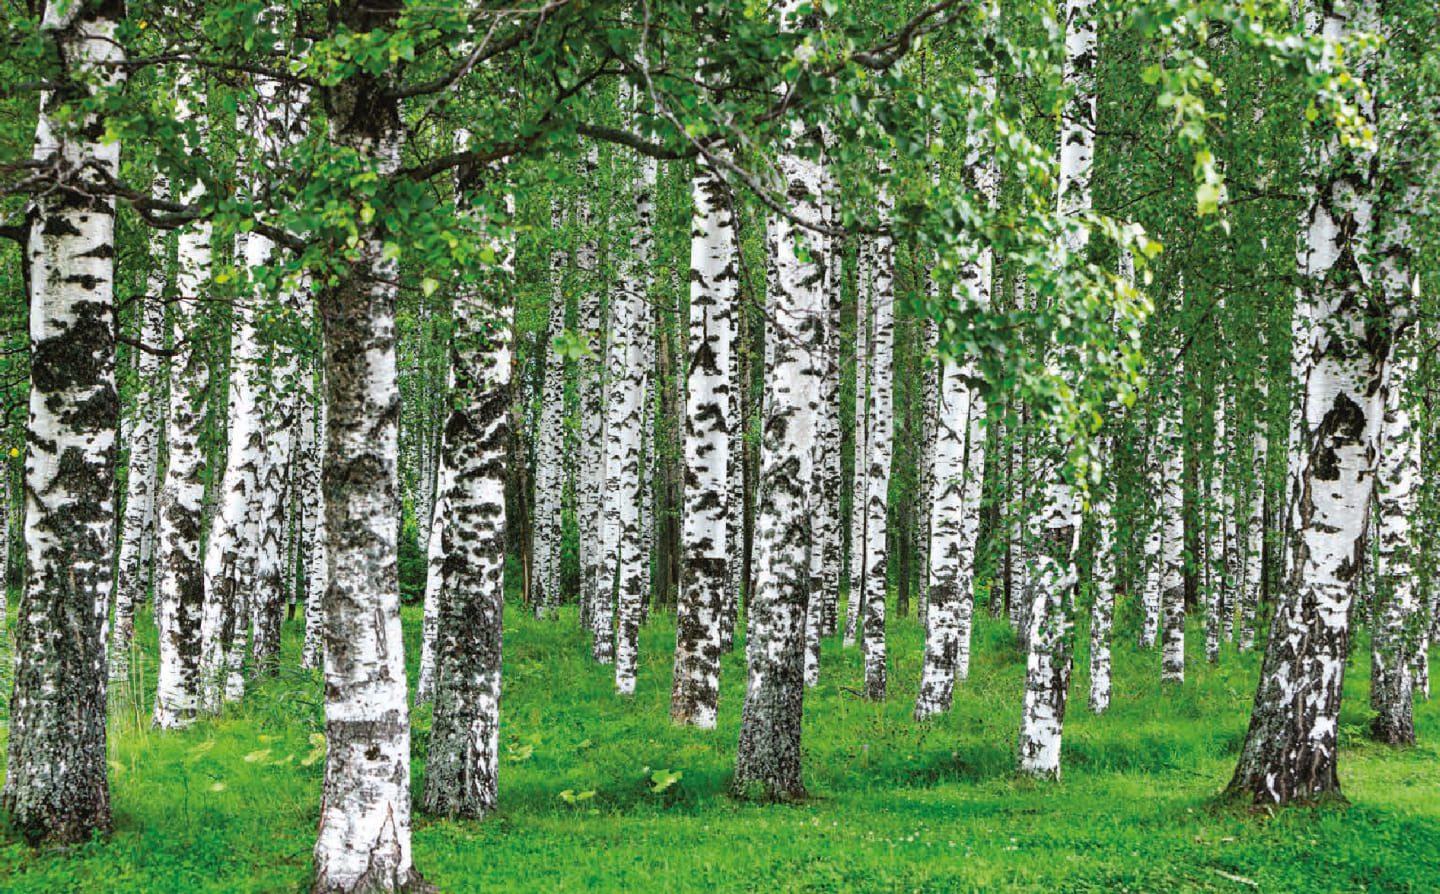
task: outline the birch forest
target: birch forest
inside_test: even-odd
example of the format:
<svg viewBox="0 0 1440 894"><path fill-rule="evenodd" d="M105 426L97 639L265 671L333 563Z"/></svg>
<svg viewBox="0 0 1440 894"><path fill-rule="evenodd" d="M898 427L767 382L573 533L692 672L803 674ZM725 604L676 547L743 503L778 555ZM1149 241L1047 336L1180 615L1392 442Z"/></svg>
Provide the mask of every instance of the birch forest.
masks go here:
<svg viewBox="0 0 1440 894"><path fill-rule="evenodd" d="M1440 710L1429 700L1440 615L1440 10L1433 0L707 0L0 0L0 768L0 890L18 892L918 891L1419 892L1440 890Z"/></svg>

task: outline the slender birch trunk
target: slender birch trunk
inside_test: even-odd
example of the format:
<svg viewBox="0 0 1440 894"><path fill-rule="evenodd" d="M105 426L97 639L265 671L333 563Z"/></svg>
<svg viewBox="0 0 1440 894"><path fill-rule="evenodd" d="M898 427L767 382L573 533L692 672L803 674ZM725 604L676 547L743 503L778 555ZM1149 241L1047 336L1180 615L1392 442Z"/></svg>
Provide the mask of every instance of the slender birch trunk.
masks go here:
<svg viewBox="0 0 1440 894"><path fill-rule="evenodd" d="M653 237L654 192L657 176L656 159L640 156L634 195L634 219L627 267L617 290L612 291L610 343L608 353L611 390L607 397L606 522L613 528L606 541L616 547L608 552L602 584L607 590L613 578L616 588L614 650L616 692L621 695L633 695L635 690L641 615L649 587L648 554L641 530L642 491L649 483L642 473L642 444L646 410L644 400L653 363L647 362L645 330L649 327L648 298Z"/></svg>
<svg viewBox="0 0 1440 894"><path fill-rule="evenodd" d="M563 535L564 445L565 360L555 345L565 332L566 300L564 289L564 271L567 261L566 252L557 250L550 254L552 293L544 342L545 350L544 376L537 439L537 466L535 480L535 575L544 595L544 602L536 602L536 616L557 619L561 601L559 568ZM551 216L552 230L557 234L563 230L563 217L558 201L552 201Z"/></svg>
<svg viewBox="0 0 1440 894"><path fill-rule="evenodd" d="M283 548L286 509L289 502L287 471L290 464L296 407L294 387L298 369L293 351L276 347L271 349L282 353L282 358L273 370L265 397L268 431L265 438L264 475L260 482L257 555L254 591L252 595L252 653L254 675L273 675L278 671L281 633L285 602Z"/></svg>
<svg viewBox="0 0 1440 894"><path fill-rule="evenodd" d="M157 354L142 348L139 352L135 420L128 440L130 455L120 550L117 572L115 602L111 641L110 675L113 680L126 680L134 635L135 607L144 601L148 581L151 550L156 527L156 502L158 478L160 403L164 398L160 382L161 368ZM154 256L147 284L147 295L142 298L142 321L140 341L146 348L163 348L166 316L163 294L167 278L166 239L152 238Z"/></svg>
<svg viewBox="0 0 1440 894"><path fill-rule="evenodd" d="M321 611L322 596L328 585L327 535L324 529L324 496L321 484L322 476L321 459L326 433L324 400L316 401L315 373L308 371L301 376L302 400L300 470L300 498L304 505L303 533L299 547L306 585L306 600L304 610L304 634L301 663L303 669L319 668L323 618Z"/></svg>
<svg viewBox="0 0 1440 894"><path fill-rule="evenodd" d="M887 693L886 667L887 519L889 481L893 451L894 293L895 250L893 236L888 229L894 202L883 185L880 200L882 231L875 239L875 276L872 341L871 388L867 419L867 439L866 516L860 596L862 645L864 654L864 695L869 700L884 700ZM881 165L881 177L888 175L888 165Z"/></svg>
<svg viewBox="0 0 1440 894"><path fill-rule="evenodd" d="M437 499L434 505L426 549L426 582L422 605L421 648L415 692L415 705L428 704L433 700L437 665L437 638L440 616L446 602L445 583L446 543L445 532L452 514L447 496L454 486L451 469L447 462L453 451L442 432L437 467ZM455 386L455 372L452 364L447 373L447 393L453 393Z"/></svg>
<svg viewBox="0 0 1440 894"><path fill-rule="evenodd" d="M694 204L691 227L690 286L685 453L685 511L683 521L684 571L677 609L677 636L671 706L671 722L709 728L716 726L722 649L721 633L730 559L730 478L740 470L730 467L734 401L733 358L734 315L738 292L734 222L723 178L702 156L691 184Z"/></svg>
<svg viewBox="0 0 1440 894"><path fill-rule="evenodd" d="M1113 627L1115 600L1115 584L1114 523L1108 489L1103 482L1100 487L1107 490L1095 500L1094 516L1096 531L1090 639L1090 678L1089 707L1096 714L1104 713L1108 709L1111 695L1111 634ZM1113 457L1114 450L1110 449L1106 452Z"/></svg>
<svg viewBox="0 0 1440 894"><path fill-rule="evenodd" d="M159 618L159 653L153 723L165 730L186 726L197 717L202 707L204 578L200 547L206 457L200 443L205 423L204 406L210 381L198 318L201 303L209 291L212 254L210 224L199 221L181 232L177 241L177 300L174 310L174 341L178 355L172 366L172 402L166 442L168 459L158 506L157 598ZM191 152L204 152L207 129L205 86L183 69L176 85L180 97L177 119L194 121L201 144L189 147ZM199 181L184 194L186 203L198 202L205 189Z"/></svg>
<svg viewBox="0 0 1440 894"><path fill-rule="evenodd" d="M1060 749L1073 657L1070 628L1073 623L1074 555L1078 543L1079 521L1075 497L1063 471L1063 444L1045 445L1054 451L1038 518L1037 567L1029 627L1026 682L1019 741L1018 769L1022 775L1058 779L1060 775ZM1075 89L1061 132L1058 210L1069 217L1089 210L1092 204L1091 187L1095 132L1095 81L1096 23L1092 0L1067 0L1064 80ZM1084 228L1067 230L1066 251L1070 264L1083 263L1087 237Z"/></svg>
<svg viewBox="0 0 1440 894"><path fill-rule="evenodd" d="M869 465L868 408L872 343L869 335L873 298L872 240L863 237L857 244L857 298L855 346L855 403L851 500L849 572L848 582L847 613L843 644L846 648L853 646L857 637L865 574L866 523L868 508L866 497Z"/></svg>
<svg viewBox="0 0 1440 894"><path fill-rule="evenodd" d="M1238 648L1242 653L1252 650L1255 644L1257 611L1263 586L1265 534L1264 510L1267 487L1267 464L1268 450L1267 423L1264 417L1268 389L1263 375L1259 381L1259 410L1256 415L1250 453L1251 477L1246 524L1246 548L1243 584L1240 595L1240 625Z"/></svg>
<svg viewBox="0 0 1440 894"><path fill-rule="evenodd" d="M1143 649L1153 649L1158 641L1162 607L1165 567L1163 547L1165 527L1165 518L1161 506L1163 499L1163 465L1166 454L1157 434L1147 440L1147 452L1145 470L1147 503L1143 519L1144 528L1143 547L1145 572L1141 597L1141 624L1136 645Z"/></svg>
<svg viewBox="0 0 1440 894"><path fill-rule="evenodd" d="M115 453L119 403L115 380L115 208L108 199L83 200L64 188L38 195L28 213L30 393L26 440L24 533L26 573L17 615L14 688L10 706L6 779L0 798L14 827L30 840L64 844L82 842L111 827L106 754L107 669L104 627L112 589ZM46 4L41 32L55 42L66 78L77 84L66 97L85 98L118 86L124 69L108 66L125 58L115 37L124 4L111 2ZM42 97L33 158L51 165L67 180L80 176L80 166L92 163L111 177L118 176L120 141L101 141L105 122L88 114L66 124L66 110L51 92Z"/></svg>
<svg viewBox="0 0 1440 894"><path fill-rule="evenodd" d="M984 423L987 412L984 395L970 384L978 372L973 360L961 363L951 356L940 357L932 445L933 469L927 474L930 489L927 555L928 598L922 622L926 630L924 657L914 716L918 720L951 709L954 682L968 679L971 631L974 614L974 574L986 456ZM977 249L976 261L962 270L961 283L976 308L988 308L991 302L993 255L989 248ZM993 205L996 198L996 169L982 142L969 146L966 162L966 179ZM985 108L993 101L994 77L982 73L979 87ZM991 15L998 18L998 9L991 8Z"/></svg>
<svg viewBox="0 0 1440 894"><path fill-rule="evenodd" d="M821 357L816 322L826 307L820 258L803 247L815 236L778 214L769 221L769 251L774 282L768 292L772 325L766 378L774 387L766 399L760 499L755 542L756 587L749 606L748 678L739 738L734 786L738 791L782 799L805 796L800 764L804 693L804 656L809 577L808 496L813 467ZM796 123L777 162L793 213L804 222L820 224L821 166L795 153ZM780 8L782 27L796 27L800 3L796 0L784 0Z"/></svg>
<svg viewBox="0 0 1440 894"><path fill-rule="evenodd" d="M1161 579L1162 639L1161 682L1183 683L1185 671L1185 623L1183 481L1183 459L1181 441L1180 399L1177 395L1168 397L1162 404L1157 437L1161 499L1160 509L1161 541ZM1183 372L1177 368L1176 381L1183 381Z"/></svg>
<svg viewBox="0 0 1440 894"><path fill-rule="evenodd" d="M581 271L582 289L579 306L579 329L589 352L580 365L581 432L579 457L580 471L578 502L581 573L581 615L584 626L597 633L592 646L592 657L599 663L609 663L611 637L598 635L602 605L601 568L604 560L603 549L602 499L605 476L605 394L603 358L605 354L606 339L598 274L598 243L588 194L582 189L577 213L580 225L581 240L577 248L577 265ZM591 144L582 165L582 182L593 182L598 166L598 149ZM609 589L603 593L604 607L611 605ZM612 617L608 609L603 615L608 619Z"/></svg>
<svg viewBox="0 0 1440 894"><path fill-rule="evenodd" d="M1378 711L1371 728L1372 737L1389 744L1415 744L1415 730L1413 713L1414 683L1413 657L1416 653L1424 620L1416 595L1412 561L1412 523L1418 499L1420 460L1420 439L1411 418L1406 391L1418 365L1412 349L1395 349L1385 385L1385 406L1375 500L1379 522L1376 579L1381 611L1373 626L1371 687L1373 708Z"/></svg>

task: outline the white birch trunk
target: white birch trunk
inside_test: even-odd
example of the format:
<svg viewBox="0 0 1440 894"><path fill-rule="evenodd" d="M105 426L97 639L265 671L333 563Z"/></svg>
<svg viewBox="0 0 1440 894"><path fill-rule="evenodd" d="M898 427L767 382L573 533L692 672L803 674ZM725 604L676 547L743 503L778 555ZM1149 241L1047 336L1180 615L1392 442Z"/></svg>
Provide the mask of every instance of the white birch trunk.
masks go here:
<svg viewBox="0 0 1440 894"><path fill-rule="evenodd" d="M411 851L410 729L396 559L399 534L398 430L399 400L395 352L396 260L385 258L382 235L372 229L361 234L354 263L316 296L324 325L328 428L323 471L330 574L324 601L324 668L326 759L319 829L314 854L317 894L363 890L392 891L420 882ZM403 129L397 102L365 74L353 74L326 92L331 141L368 161L382 178L398 170ZM331 12L343 23L376 28L375 15L351 3Z"/></svg>
<svg viewBox="0 0 1440 894"><path fill-rule="evenodd" d="M426 546L426 581L422 607L421 648L415 693L415 705L428 704L433 700L437 665L437 636L440 614L446 601L445 584L446 545L445 530L451 517L451 509L447 497L454 485L451 471L445 459L453 453L442 432L438 461L437 480L437 500L434 505ZM452 364L447 375L447 393L453 392L455 387L454 368Z"/></svg>
<svg viewBox="0 0 1440 894"><path fill-rule="evenodd" d="M850 531L850 545L846 623L842 644L847 648L853 646L857 637L865 574L866 521L868 509L866 498L869 466L868 403L870 388L870 358L872 347L869 331L873 299L873 267L870 238L861 238L858 243L857 298L855 348L855 401Z"/></svg>
<svg viewBox="0 0 1440 894"><path fill-rule="evenodd" d="M1078 544L1079 522L1076 501L1063 470L1064 444L1045 445L1054 451L1037 522L1041 532L1037 546L1035 588L1028 628L1028 650L1025 694L1020 731L1018 769L1022 775L1058 779L1060 775L1060 747L1073 659L1069 628L1073 624L1074 552ZM1077 216L1092 208L1091 177L1094 155L1096 31L1093 0L1067 0L1064 81L1074 89L1062 127L1059 160L1058 208L1063 216ZM1070 264L1083 263L1087 237L1083 222L1066 232L1066 253Z"/></svg>
<svg viewBox="0 0 1440 894"><path fill-rule="evenodd" d="M805 631L809 575L808 496L812 476L821 360L818 333L814 323L825 311L820 255L801 249L815 237L778 214L769 221L769 251L774 282L767 290L772 324L766 379L772 386L765 404L764 442L755 543L756 586L749 608L748 677L737 752L735 789L776 798L804 797L805 791L801 775L801 729L803 724ZM820 224L821 171L819 165L792 152L796 124L778 159L782 195L788 196L793 213L804 222ZM799 0L784 0L780 9L782 28L799 25L785 20L798 16Z"/></svg>
<svg viewBox="0 0 1440 894"><path fill-rule="evenodd" d="M111 827L106 758L106 621L112 588L115 454L119 403L115 380L114 284L115 210L110 200L79 201L65 188L39 194L28 214L30 393L26 438L24 535L26 574L17 615L14 693L9 705L6 778L0 798L14 828L31 839L63 844L86 841ZM107 64L124 60L116 35L116 4L48 3L41 32L57 44L58 56L82 99L118 85L124 70ZM120 141L99 141L106 124L95 116L57 114L55 94L42 98L33 158L52 165L65 181L78 176L81 165L92 164L111 177L119 176Z"/></svg>
<svg viewBox="0 0 1440 894"><path fill-rule="evenodd" d="M137 377L139 391L136 397L135 419L128 441L130 453L120 551L117 569L115 604L111 640L110 675L113 680L125 680L128 675L130 653L133 646L135 609L144 599L149 578L150 548L156 529L156 501L158 478L160 404L163 398L159 357L150 351L139 350ZM164 347L165 306L162 294L167 280L168 259L164 250L167 243L163 238L152 238L153 260L147 283L147 295L142 297L140 342L147 347L159 349Z"/></svg>
<svg viewBox="0 0 1440 894"><path fill-rule="evenodd" d="M733 418L733 343L738 286L734 222L723 177L701 157L691 184L694 204L691 226L689 337L686 368L685 509L682 524L684 566L677 610L677 636L671 706L671 722L709 729L716 727L722 650L721 633L730 557L730 480L740 469L730 467Z"/></svg>
<svg viewBox="0 0 1440 894"><path fill-rule="evenodd" d="M497 270L487 272L488 302L475 284L461 284L456 293L452 358L453 406L445 428L443 467L450 470L444 499L451 519L444 529L445 583L437 632L434 722L429 746L423 802L426 812L479 819L496 810L498 799L499 739L505 548L505 482L511 420L511 381L514 302L510 293L514 259L513 241L507 240L509 247L495 246L503 261Z"/></svg>
<svg viewBox="0 0 1440 894"><path fill-rule="evenodd" d="M893 374L895 245L888 229L894 202L883 185L880 197L881 234L875 237L873 328L871 338L870 395L867 418L866 516L861 583L859 594L861 636L864 656L864 696L871 700L885 700L887 688L886 672L887 518L889 482L893 449ZM880 177L888 176L888 165L881 164Z"/></svg>
<svg viewBox="0 0 1440 894"><path fill-rule="evenodd" d="M328 585L327 535L324 529L324 495L321 486L322 470L321 466L322 450L326 435L324 400L316 401L315 374L307 371L300 377L303 390L300 467L300 497L303 502L303 533L299 547L300 559L304 564L306 595L301 667L306 670L320 668L320 651L323 638L321 606L323 595Z"/></svg>
<svg viewBox="0 0 1440 894"><path fill-rule="evenodd" d="M1383 388L1389 325L1367 296L1366 279L1374 279L1364 252L1370 236L1373 205L1365 164L1330 140L1321 154L1297 260L1302 280L1296 311L1311 316L1294 327L1307 336L1294 354L1305 377L1296 385L1303 396L1295 491L1287 585L1277 604L1246 740L1229 790L1233 796L1261 803L1281 803L1338 795L1338 725L1355 577L1363 549L1383 415ZM1325 8L1321 33L1332 41L1344 40L1355 9ZM1373 111L1362 107L1361 116L1370 118Z"/></svg>
<svg viewBox="0 0 1440 894"><path fill-rule="evenodd" d="M565 332L566 300L564 289L565 252L557 250L550 255L552 292L544 341L545 360L539 423L537 434L534 520L535 575L545 599L536 603L536 616L557 619L561 601L560 586L560 562L563 532L565 360L555 345ZM551 217L552 229L557 234L563 230L563 219L558 202L552 201Z"/></svg>
<svg viewBox="0 0 1440 894"><path fill-rule="evenodd" d="M598 269L598 242L588 193L581 189L577 216L580 224L581 240L577 249L577 265L581 272L581 290L578 325L587 347L587 356L580 365L579 379L581 432L580 436L578 512L581 572L581 622L596 635L592 644L592 658L601 663L609 663L613 641L607 630L612 623L610 591L601 589L601 567L604 560L603 545L602 500L605 475L605 393L604 378L605 334ZM598 149L591 144L582 165L582 182L593 182L598 166ZM607 634L600 637L602 606Z"/></svg>
<svg viewBox="0 0 1440 894"><path fill-rule="evenodd" d="M159 653L153 723L164 730L187 725L197 717L202 707L203 653L204 570L200 553L205 466L205 454L201 447L209 375L198 320L201 303L208 294L211 271L211 226L203 221L186 228L178 236L176 278L178 298L173 313L176 362L172 363L172 402L167 437L167 464L159 501L156 599L159 617ZM189 147L191 152L204 152L207 129L205 85L182 68L176 87L180 97L176 119L195 122L200 145ZM199 181L184 194L186 203L198 202L205 189Z"/></svg>
<svg viewBox="0 0 1440 894"><path fill-rule="evenodd" d="M252 655L255 675L272 675L278 671L281 632L285 609L283 545L286 511L289 502L287 471L290 465L296 407L295 380L298 372L294 351L278 346L271 346L272 357L278 352L282 357L272 368L263 399L265 410L263 414L267 427L262 467L264 474L259 487L258 544L252 603Z"/></svg>
<svg viewBox="0 0 1440 894"><path fill-rule="evenodd" d="M642 536L641 517L642 491L649 483L642 473L642 445L647 407L644 402L652 364L647 357L645 331L651 324L648 298L653 237L654 192L657 175L656 159L640 156L634 195L634 216L629 255L619 286L611 295L610 343L608 348L610 393L607 397L606 522L612 527L606 541L615 545L608 553L601 585L607 589L613 577L616 588L614 660L616 692L622 696L635 694L641 614L649 590L648 553Z"/></svg>

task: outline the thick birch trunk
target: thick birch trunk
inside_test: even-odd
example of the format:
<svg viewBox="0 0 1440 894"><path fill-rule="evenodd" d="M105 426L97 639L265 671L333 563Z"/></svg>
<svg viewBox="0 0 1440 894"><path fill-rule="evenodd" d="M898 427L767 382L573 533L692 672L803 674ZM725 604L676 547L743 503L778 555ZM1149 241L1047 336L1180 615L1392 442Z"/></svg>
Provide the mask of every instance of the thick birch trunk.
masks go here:
<svg viewBox="0 0 1440 894"><path fill-rule="evenodd" d="M159 619L159 653L153 723L163 729L182 727L194 720L202 708L204 577L200 548L206 457L200 443L205 423L204 405L210 379L198 319L201 303L208 293L211 270L211 226L200 222L181 232L177 241L177 301L173 312L175 345L179 353L172 367L172 401L166 442L168 460L158 505L157 574L156 596ZM201 145L189 147L191 152L203 152L207 128L205 86L182 70L177 87L180 97L177 119L195 121ZM204 187L198 182L186 193L185 202L194 203L203 195Z"/></svg>
<svg viewBox="0 0 1440 894"><path fill-rule="evenodd" d="M456 328L452 358L454 404L445 427L443 466L450 470L444 498L451 521L445 526L445 585L437 628L435 706L423 797L426 812L479 819L496 810L498 799L499 736L506 510L505 497L506 461L510 437L513 300L510 295L513 246L498 270L490 273L491 301L484 302L477 286L466 284L457 289L455 304Z"/></svg>
<svg viewBox="0 0 1440 894"><path fill-rule="evenodd" d="M1302 395L1301 432L1292 483L1296 485L1287 585L1276 607L1246 740L1229 791L1233 796L1265 804L1338 796L1338 725L1355 577L1363 551L1384 407L1383 389L1389 325L1383 308L1374 307L1361 263L1372 217L1371 187L1356 159L1329 143L1326 161L1333 169L1321 173L1309 207L1297 260L1302 278L1296 312L1311 316L1294 327L1307 335L1295 354L1305 377L1296 384ZM1340 41L1350 26L1342 9L1326 8L1323 17L1323 36Z"/></svg>
<svg viewBox="0 0 1440 894"><path fill-rule="evenodd" d="M27 255L29 266L30 395L25 468L25 581L17 617L14 690L11 701L6 780L0 797L14 827L30 839L65 844L84 841L111 828L106 756L106 647L104 630L112 588L115 454L119 404L115 381L114 282L114 206L107 200L82 200L59 188L38 196L30 210ZM86 85L74 89L83 95L117 85L121 69L99 66L124 59L114 35L124 6L113 2L47 4L42 27L56 41L66 76ZM106 127L92 116L63 125L51 93L42 101L33 157L54 164L62 177L75 177L81 164L94 164L111 177L118 176L120 143L95 139Z"/></svg>
<svg viewBox="0 0 1440 894"><path fill-rule="evenodd" d="M385 233L372 229L362 233L352 265L318 293L317 302L323 320L328 424L323 476L330 571L324 602L324 668L326 759L319 830L314 855L317 894L366 890L390 891L421 883L412 861L410 822L410 731L396 561L399 532L398 443L399 399L395 355L396 261L384 258ZM396 101L365 74L353 74L324 93L331 141L367 160L383 178L398 169L403 131ZM330 15L355 33L391 27L396 13L348 0Z"/></svg>
<svg viewBox="0 0 1440 894"><path fill-rule="evenodd" d="M677 635L671 707L671 722L709 728L716 726L722 649L721 623L725 605L730 556L730 478L740 470L731 468L734 316L738 290L734 223L723 178L703 160L698 161L692 188L694 207L691 226L690 288L685 451L685 508L682 533L685 562L677 610Z"/></svg>
<svg viewBox="0 0 1440 894"><path fill-rule="evenodd" d="M801 776L801 734L803 722L805 630L809 583L808 498L812 476L821 360L816 320L824 314L826 305L819 256L803 249L814 237L778 214L768 224L774 283L768 291L773 325L766 378L772 387L764 406L764 439L755 544L756 588L749 605L748 678L739 739L734 785L738 791L774 798L804 797L805 791ZM783 149L778 162L784 194L798 219L818 225L822 174L818 164ZM798 0L785 0L780 9L782 28L798 13Z"/></svg>

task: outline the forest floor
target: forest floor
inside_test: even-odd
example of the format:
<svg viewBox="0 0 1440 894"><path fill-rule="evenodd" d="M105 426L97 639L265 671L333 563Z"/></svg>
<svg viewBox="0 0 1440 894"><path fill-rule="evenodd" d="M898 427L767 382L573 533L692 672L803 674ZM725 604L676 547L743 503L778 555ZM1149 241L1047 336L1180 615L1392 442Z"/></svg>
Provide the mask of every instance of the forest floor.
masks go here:
<svg viewBox="0 0 1440 894"><path fill-rule="evenodd" d="M1012 775L1024 662L1003 622L980 621L970 681L957 688L955 710L925 725L910 720L920 666L921 632L913 617L891 621L890 701L871 705L852 696L861 683L860 651L825 642L821 686L806 697L805 777L812 799L797 805L751 805L728 797L744 688L742 651L726 658L719 730L674 729L667 723L674 620L661 615L644 630L637 695L630 701L614 697L610 669L593 665L571 612L558 623L534 621L513 608L506 616L500 813L478 824L416 816L415 863L442 891L897 891L1432 892L1440 887L1440 699L1417 706L1420 747L1401 751L1368 743L1368 659L1360 643L1348 669L1342 727L1342 785L1351 805L1255 813L1216 806L1243 739L1259 655L1237 656L1229 644L1216 668L1203 661L1203 631L1191 628L1187 684L1179 691L1160 690L1157 653L1139 653L1123 635L1116 646L1114 706L1101 718L1086 710L1087 660L1083 646L1072 687L1061 784L1033 784ZM71 849L33 853L0 828L0 892L299 892L307 890L323 763L319 676L287 671L258 688L223 720L164 735L148 728L148 716L118 703L112 710L113 836ZM430 712L415 716L414 789L423 773ZM412 681L418 657L419 609L404 609ZM301 631L298 619L285 625L287 663L293 669ZM155 630L144 623L140 642L154 655ZM146 665L140 691L153 689L153 666Z"/></svg>

